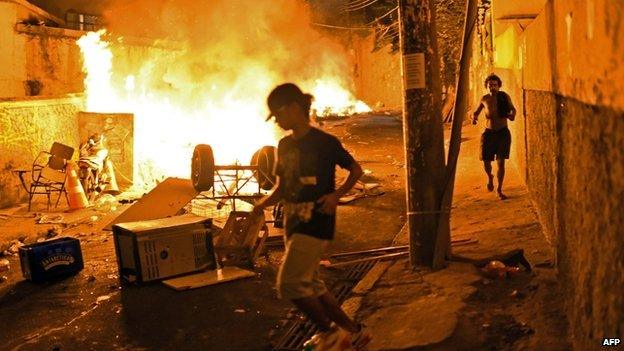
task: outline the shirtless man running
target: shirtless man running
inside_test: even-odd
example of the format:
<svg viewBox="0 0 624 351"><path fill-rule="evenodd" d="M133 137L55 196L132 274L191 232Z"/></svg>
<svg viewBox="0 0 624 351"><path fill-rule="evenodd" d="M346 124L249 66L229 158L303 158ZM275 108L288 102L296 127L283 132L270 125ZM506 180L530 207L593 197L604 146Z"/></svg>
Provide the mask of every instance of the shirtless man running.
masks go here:
<svg viewBox="0 0 624 351"><path fill-rule="evenodd" d="M502 192L503 181L505 173L505 159L509 159L511 140L511 135L507 125L507 118L511 121L515 120L516 110L508 94L499 90L503 84L501 80L496 74L491 74L485 80L485 86L489 89L490 93L482 97L478 107L473 116L473 124L476 125L480 112L485 108L486 128L481 137L481 153L480 158L484 163L484 168L488 178L487 190L493 192L494 188L491 162L496 158L498 168L497 173L498 186L497 191L498 197L503 200L508 197Z"/></svg>

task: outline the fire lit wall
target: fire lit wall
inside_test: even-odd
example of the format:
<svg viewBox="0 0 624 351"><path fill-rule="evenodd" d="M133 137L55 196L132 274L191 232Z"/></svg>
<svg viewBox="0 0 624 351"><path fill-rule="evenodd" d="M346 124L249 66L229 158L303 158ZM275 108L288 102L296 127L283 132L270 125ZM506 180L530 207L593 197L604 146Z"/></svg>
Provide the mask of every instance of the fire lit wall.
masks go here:
<svg viewBox="0 0 624 351"><path fill-rule="evenodd" d="M402 108L402 87L400 57L397 53L390 53L391 49L390 45L373 52L374 44L374 35L370 35L365 37L354 36L353 47L354 54L356 94L366 103L374 109L378 109L400 111Z"/></svg>
<svg viewBox="0 0 624 351"><path fill-rule="evenodd" d="M69 93L78 93L83 91L83 76L79 49L75 43L75 39L84 33L83 32L40 26L31 26L17 23L32 16L27 9L14 3L0 2L0 47L2 51L0 55L0 98L12 98L28 96L59 96Z"/></svg>
<svg viewBox="0 0 624 351"><path fill-rule="evenodd" d="M550 0L532 24L518 32L515 60L496 70L504 80L503 88L512 96L520 112L514 125L513 158L525 179L546 234L554 249L565 296L571 340L576 350L597 350L603 338L624 336L624 273L624 177L624 24L624 3L607 0L590 0L582 2ZM488 67L486 63L475 63L472 67ZM489 70L480 69L480 75L487 74Z"/></svg>
<svg viewBox="0 0 624 351"><path fill-rule="evenodd" d="M387 110L402 110L402 84L400 55L398 51L392 52L392 46L388 45L373 52L375 38L374 34L367 35L357 34L353 34L350 41L352 46L351 51L355 68L354 72L356 88L356 95L370 106ZM436 22L438 38L438 53L440 60L442 92L454 91L457 77L463 27L460 25L464 22L465 0L436 0Z"/></svg>
<svg viewBox="0 0 624 351"><path fill-rule="evenodd" d="M78 97L73 98L43 99L0 102L0 208L10 206L24 199L27 195L20 185L18 177L12 171L19 169L30 170L35 157L43 150L48 151L54 141L73 146L77 150L79 145L78 126L76 115L83 107L83 99Z"/></svg>

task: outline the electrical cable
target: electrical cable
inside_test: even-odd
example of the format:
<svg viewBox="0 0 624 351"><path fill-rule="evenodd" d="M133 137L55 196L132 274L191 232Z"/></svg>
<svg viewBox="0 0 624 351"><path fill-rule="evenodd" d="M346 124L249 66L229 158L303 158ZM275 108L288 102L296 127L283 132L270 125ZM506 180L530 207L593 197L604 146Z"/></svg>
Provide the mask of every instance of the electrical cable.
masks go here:
<svg viewBox="0 0 624 351"><path fill-rule="evenodd" d="M366 24L367 25L371 25L375 23L381 19L382 19L386 17L393 13L394 11L398 10L398 6L395 7L383 15Z"/></svg>

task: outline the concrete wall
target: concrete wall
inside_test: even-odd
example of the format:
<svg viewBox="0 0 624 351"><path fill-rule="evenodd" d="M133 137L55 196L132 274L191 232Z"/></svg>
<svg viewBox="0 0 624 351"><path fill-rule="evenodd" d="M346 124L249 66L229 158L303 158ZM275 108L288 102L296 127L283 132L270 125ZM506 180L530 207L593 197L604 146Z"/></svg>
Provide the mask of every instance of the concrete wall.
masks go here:
<svg viewBox="0 0 624 351"><path fill-rule="evenodd" d="M494 63L494 69L476 56L473 62L473 79L481 78L492 70L500 74L504 81L503 88L509 93L519 109L517 121L513 123L513 158L524 176L546 234L554 250L564 288L570 326L570 338L576 350L592 350L601 348L602 338L624 336L624 234L624 90L624 2L601 0L575 1L549 0L538 16L527 28L514 28L512 33L509 25L495 40L496 58L505 58ZM504 5L504 1L495 1L494 7Z"/></svg>
<svg viewBox="0 0 624 351"><path fill-rule="evenodd" d="M84 32L55 28L22 25L17 23L31 16L29 10L15 3L0 2L0 46L2 50L0 57L0 99L30 96L57 96L72 93L80 93L83 89L84 76L82 69L79 49L74 40L81 36Z"/></svg>
<svg viewBox="0 0 624 351"><path fill-rule="evenodd" d="M16 4L4 2L0 2L0 48L2 48L0 55L0 98L21 96L25 96L25 90L24 86L26 78L25 61L25 40L16 35L14 27L18 20L18 14L20 7Z"/></svg>
<svg viewBox="0 0 624 351"><path fill-rule="evenodd" d="M83 97L78 96L65 98L9 101L0 102L0 208L12 205L24 199L26 195L19 182L18 177L11 171L19 169L31 169L33 161L40 151L49 150L53 142L60 142L78 148L79 144L77 112L83 109Z"/></svg>
<svg viewBox="0 0 624 351"><path fill-rule="evenodd" d="M355 55L355 76L354 78L356 89L355 95L374 109L394 110L398 111L402 109L402 85L400 57L398 53L392 53L390 45L373 52L374 44L374 35L370 35L366 37L354 37L353 43L353 47Z"/></svg>

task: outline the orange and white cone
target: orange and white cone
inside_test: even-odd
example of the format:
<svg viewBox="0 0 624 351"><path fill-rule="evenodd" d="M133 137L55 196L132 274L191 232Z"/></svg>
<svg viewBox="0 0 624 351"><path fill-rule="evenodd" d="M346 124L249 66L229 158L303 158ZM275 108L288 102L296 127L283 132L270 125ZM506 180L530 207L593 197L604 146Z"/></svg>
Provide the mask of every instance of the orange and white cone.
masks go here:
<svg viewBox="0 0 624 351"><path fill-rule="evenodd" d="M79 180L78 175L76 169L77 167L74 162L68 162L66 168L67 175L66 186L66 192L67 190L69 209L79 209L84 208L90 205L83 188Z"/></svg>

